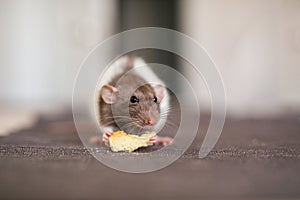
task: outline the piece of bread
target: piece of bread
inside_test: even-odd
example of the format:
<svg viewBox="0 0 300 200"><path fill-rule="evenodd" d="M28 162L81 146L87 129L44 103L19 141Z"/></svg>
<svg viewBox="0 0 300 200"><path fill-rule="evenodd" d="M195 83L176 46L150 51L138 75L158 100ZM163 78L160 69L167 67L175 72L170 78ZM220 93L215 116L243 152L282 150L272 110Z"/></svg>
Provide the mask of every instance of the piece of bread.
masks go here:
<svg viewBox="0 0 300 200"><path fill-rule="evenodd" d="M146 147L151 144L149 143L150 139L154 137L157 134L153 133L147 133L140 136L127 134L124 132L120 130L120 131L113 132L113 133L109 138L109 144L112 151L115 152L122 151L127 152L131 152L141 147Z"/></svg>

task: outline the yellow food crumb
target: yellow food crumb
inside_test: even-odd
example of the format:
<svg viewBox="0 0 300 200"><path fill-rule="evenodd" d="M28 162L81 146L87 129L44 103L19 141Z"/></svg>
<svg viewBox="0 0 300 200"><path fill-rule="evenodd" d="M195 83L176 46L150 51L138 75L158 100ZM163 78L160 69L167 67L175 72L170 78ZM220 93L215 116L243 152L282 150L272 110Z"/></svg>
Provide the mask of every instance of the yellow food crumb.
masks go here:
<svg viewBox="0 0 300 200"><path fill-rule="evenodd" d="M155 136L155 133L147 133L140 136L127 134L123 131L119 130L121 131L112 132L114 133L109 137L109 143L110 147L113 152L123 151L126 152L131 152L141 147L147 147L149 144L150 139Z"/></svg>

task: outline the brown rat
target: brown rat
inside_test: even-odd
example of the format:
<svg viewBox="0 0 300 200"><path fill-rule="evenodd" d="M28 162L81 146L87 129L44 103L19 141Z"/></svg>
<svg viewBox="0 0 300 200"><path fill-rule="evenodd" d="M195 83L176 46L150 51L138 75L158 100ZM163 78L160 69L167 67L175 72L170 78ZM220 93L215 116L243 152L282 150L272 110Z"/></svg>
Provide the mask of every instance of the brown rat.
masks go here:
<svg viewBox="0 0 300 200"><path fill-rule="evenodd" d="M140 135L148 131L157 131L158 127L163 123L161 116L163 110L168 110L169 102L169 95L163 83L146 64L141 58L123 56L113 63L105 73L99 85L98 106L99 121L101 129L106 134L103 134L103 140L107 145L108 139L112 132L119 130L122 130L130 134ZM167 138L156 137L152 139L153 143L166 144L171 143L172 139ZM136 68L143 66L142 74L134 69ZM155 83L151 84L147 80L151 79L151 83L155 79ZM166 117L166 112L162 114Z"/></svg>

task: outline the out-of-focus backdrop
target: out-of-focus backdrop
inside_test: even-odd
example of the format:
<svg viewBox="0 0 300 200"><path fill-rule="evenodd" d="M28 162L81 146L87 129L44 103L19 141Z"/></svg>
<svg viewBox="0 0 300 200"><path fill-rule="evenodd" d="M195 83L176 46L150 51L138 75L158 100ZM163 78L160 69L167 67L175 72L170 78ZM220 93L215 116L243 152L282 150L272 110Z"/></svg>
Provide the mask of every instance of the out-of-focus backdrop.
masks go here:
<svg viewBox="0 0 300 200"><path fill-rule="evenodd" d="M204 46L218 67L223 77L227 96L228 114L240 117L251 116L269 116L292 112L300 112L300 106L300 5L300 1L294 1L290 0L286 1L278 0L268 1L201 1L193 0L191 1L181 1L179 8L180 12L180 30L194 38Z"/></svg>
<svg viewBox="0 0 300 200"><path fill-rule="evenodd" d="M70 104L73 82L80 64L90 50L97 44L119 31L142 26L158 26L174 28L192 37L202 44L216 64L223 77L228 100L228 114L246 115L300 111L300 2L291 0L285 1L280 0L264 1L200 1L196 0L186 1L160 1L161 9L151 13L147 13L147 8L155 6L155 2L139 1L90 0L86 1L40 1L32 0L18 1L2 0L0 8L0 25L1 29L0 38L0 99L2 104L30 106L45 105L49 106L66 105ZM162 16L161 8L165 8L166 13Z"/></svg>
<svg viewBox="0 0 300 200"><path fill-rule="evenodd" d="M300 2L296 0L248 1L210 1L206 0L174 1L142 1L130 0L124 1L108 0L44 1L28 0L20 1L2 0L0 4L0 103L2 124L10 113L13 117L22 111L47 112L71 107L73 83L81 62L93 47L108 37L121 31L133 28L147 26L156 26L174 29L182 32L192 37L202 45L216 64L223 78L227 96L227 114L236 118L259 117L273 117L279 115L300 113ZM190 80L202 91L202 108L210 108L210 99L202 80ZM172 63L173 58L165 57L166 63ZM151 56L161 56L156 53ZM176 67L181 71L180 65Z"/></svg>

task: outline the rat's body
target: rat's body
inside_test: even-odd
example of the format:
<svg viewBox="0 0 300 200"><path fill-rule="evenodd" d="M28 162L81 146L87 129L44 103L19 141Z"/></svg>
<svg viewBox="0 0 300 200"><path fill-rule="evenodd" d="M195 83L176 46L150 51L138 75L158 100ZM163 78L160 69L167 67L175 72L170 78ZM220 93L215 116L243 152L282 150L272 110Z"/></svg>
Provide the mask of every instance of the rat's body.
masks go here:
<svg viewBox="0 0 300 200"><path fill-rule="evenodd" d="M129 57L125 56L120 58L112 64L102 77L99 86L98 109L100 126L104 133L103 139L106 144L107 140L111 133L120 130L120 129L128 133L138 135L150 131L156 131L162 122L161 117L162 112L166 117L166 111L169 106L169 97L166 89L163 83L146 64L141 58ZM158 138L157 143L171 143L171 139L164 138L163 142Z"/></svg>

